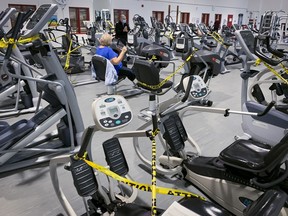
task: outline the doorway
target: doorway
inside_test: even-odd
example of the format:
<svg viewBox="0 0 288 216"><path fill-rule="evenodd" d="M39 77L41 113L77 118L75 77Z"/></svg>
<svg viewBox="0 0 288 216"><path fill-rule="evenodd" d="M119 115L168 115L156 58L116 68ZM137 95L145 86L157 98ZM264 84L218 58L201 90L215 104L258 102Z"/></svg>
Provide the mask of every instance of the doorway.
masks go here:
<svg viewBox="0 0 288 216"><path fill-rule="evenodd" d="M203 23L207 26L209 26L209 24L210 14L208 13L202 13L201 23Z"/></svg>
<svg viewBox="0 0 288 216"><path fill-rule="evenodd" d="M238 16L238 25L241 27L243 23L243 14L240 13Z"/></svg>
<svg viewBox="0 0 288 216"><path fill-rule="evenodd" d="M120 17L122 14L126 16L126 20L128 25L129 23L129 10L118 9L114 9L114 25L116 25L116 24L120 19Z"/></svg>
<svg viewBox="0 0 288 216"><path fill-rule="evenodd" d="M221 26L222 17L222 14L215 14L215 21L218 20Z"/></svg>
<svg viewBox="0 0 288 216"><path fill-rule="evenodd" d="M189 24L190 20L190 13L182 12L181 13L181 19L180 19L182 24L183 23Z"/></svg>
<svg viewBox="0 0 288 216"><path fill-rule="evenodd" d="M156 18L157 21L163 23L164 23L164 11L152 11L152 17Z"/></svg>
<svg viewBox="0 0 288 216"><path fill-rule="evenodd" d="M228 15L227 20L227 26L230 28L232 26L233 22L233 15L229 14L231 15Z"/></svg>

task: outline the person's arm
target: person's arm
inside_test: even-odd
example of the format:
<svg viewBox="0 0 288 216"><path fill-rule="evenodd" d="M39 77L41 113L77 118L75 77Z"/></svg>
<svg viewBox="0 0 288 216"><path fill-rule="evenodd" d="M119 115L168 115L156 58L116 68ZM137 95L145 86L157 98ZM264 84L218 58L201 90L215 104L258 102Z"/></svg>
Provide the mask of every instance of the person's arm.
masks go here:
<svg viewBox="0 0 288 216"><path fill-rule="evenodd" d="M125 54L127 50L126 46L124 46L121 51L121 52L118 57L115 57L110 60L113 65L118 65L124 58Z"/></svg>

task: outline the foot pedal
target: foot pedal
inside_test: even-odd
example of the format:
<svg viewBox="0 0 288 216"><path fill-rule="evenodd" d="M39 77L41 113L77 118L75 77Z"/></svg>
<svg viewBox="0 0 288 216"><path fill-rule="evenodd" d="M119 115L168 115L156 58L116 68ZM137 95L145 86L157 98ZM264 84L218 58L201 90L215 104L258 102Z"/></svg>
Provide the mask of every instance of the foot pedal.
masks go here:
<svg viewBox="0 0 288 216"><path fill-rule="evenodd" d="M109 165L111 171L121 176L123 176L127 174L129 170L129 168L126 159L119 141L117 138L111 138L103 143L103 147L107 164Z"/></svg>
<svg viewBox="0 0 288 216"><path fill-rule="evenodd" d="M170 147L170 151L173 153L176 153L184 149L185 145L185 143L184 143L187 139L187 134L185 129L181 120L177 114L173 114L167 119L163 122L164 128L165 128L165 132L163 136L164 139L166 140Z"/></svg>
<svg viewBox="0 0 288 216"><path fill-rule="evenodd" d="M92 196L96 192L98 188L98 184L95 177L93 169L87 164L82 160L75 160L73 155L72 157L71 155L71 163L70 168L72 175L74 183L74 184L79 195L82 197Z"/></svg>

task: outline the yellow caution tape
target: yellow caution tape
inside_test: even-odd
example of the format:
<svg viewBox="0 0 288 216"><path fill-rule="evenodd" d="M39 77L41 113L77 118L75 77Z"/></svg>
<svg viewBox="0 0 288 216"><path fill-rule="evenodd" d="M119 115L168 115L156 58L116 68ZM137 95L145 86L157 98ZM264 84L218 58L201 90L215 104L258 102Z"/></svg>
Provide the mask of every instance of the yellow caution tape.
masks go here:
<svg viewBox="0 0 288 216"><path fill-rule="evenodd" d="M186 63L190 61L190 60L195 54L197 50L198 52L197 48L196 50L194 50L192 54L188 56L188 57L174 72L169 75L158 84L156 85L149 85L145 83L138 81L138 85L139 83L140 85L150 89L155 90L159 89L166 83L175 75L181 70L179 69L182 69Z"/></svg>
<svg viewBox="0 0 288 216"><path fill-rule="evenodd" d="M263 62L266 67L278 78L282 81L283 81L284 84L288 85L288 80L283 77L271 66L267 63L265 62Z"/></svg>
<svg viewBox="0 0 288 216"><path fill-rule="evenodd" d="M107 168L90 161L82 158L87 164L93 168L118 181L128 185L142 191L151 192L152 190L152 186L148 184L145 184L137 182L131 180L118 175ZM157 194L170 195L174 196L178 196L187 197L185 198L193 197L198 198L202 200L206 200L205 198L199 195L189 192L183 190L179 190L170 188L158 187L157 185L156 190Z"/></svg>
<svg viewBox="0 0 288 216"><path fill-rule="evenodd" d="M272 66L265 62L263 62L260 58L255 61L255 65L257 66L261 64L262 61L263 63L266 67L271 72L285 84L288 85L288 80L286 79L277 72ZM288 71L286 67L281 63L280 66L281 64L281 66L288 75Z"/></svg>
<svg viewBox="0 0 288 216"><path fill-rule="evenodd" d="M156 174L156 156L157 158L156 151L156 142L155 138L157 135L159 131L157 128L155 131L152 131L152 158L151 163L152 161L151 172L152 178L151 182L152 186L152 199L151 212L151 216L156 216L157 214L157 210L156 201L157 197Z"/></svg>
<svg viewBox="0 0 288 216"><path fill-rule="evenodd" d="M257 66L259 66L261 64L262 60L259 58L255 61L254 65Z"/></svg>
<svg viewBox="0 0 288 216"><path fill-rule="evenodd" d="M211 36L218 42L226 48L227 48L227 46L223 44L225 43L224 39L219 33L215 32L211 33L213 34L209 34L207 35Z"/></svg>

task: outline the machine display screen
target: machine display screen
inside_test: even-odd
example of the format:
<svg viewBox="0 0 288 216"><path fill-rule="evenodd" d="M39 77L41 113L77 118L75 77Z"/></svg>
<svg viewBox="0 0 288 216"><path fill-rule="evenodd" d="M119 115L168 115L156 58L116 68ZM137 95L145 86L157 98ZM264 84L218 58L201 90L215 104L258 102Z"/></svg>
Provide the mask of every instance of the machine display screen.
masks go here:
<svg viewBox="0 0 288 216"><path fill-rule="evenodd" d="M185 40L184 38L178 38L177 41L178 44L184 44Z"/></svg>
<svg viewBox="0 0 288 216"><path fill-rule="evenodd" d="M194 89L201 89L201 87L198 83L194 83L196 84L193 84Z"/></svg>
<svg viewBox="0 0 288 216"><path fill-rule="evenodd" d="M110 107L109 110L110 114L113 115L118 113L119 111L118 112L118 107L116 106L112 107Z"/></svg>
<svg viewBox="0 0 288 216"><path fill-rule="evenodd" d="M31 18L27 26L27 29L33 29L41 19L46 13L49 9L50 8L44 5L42 5L42 6L38 8L37 12L35 13L34 14Z"/></svg>

